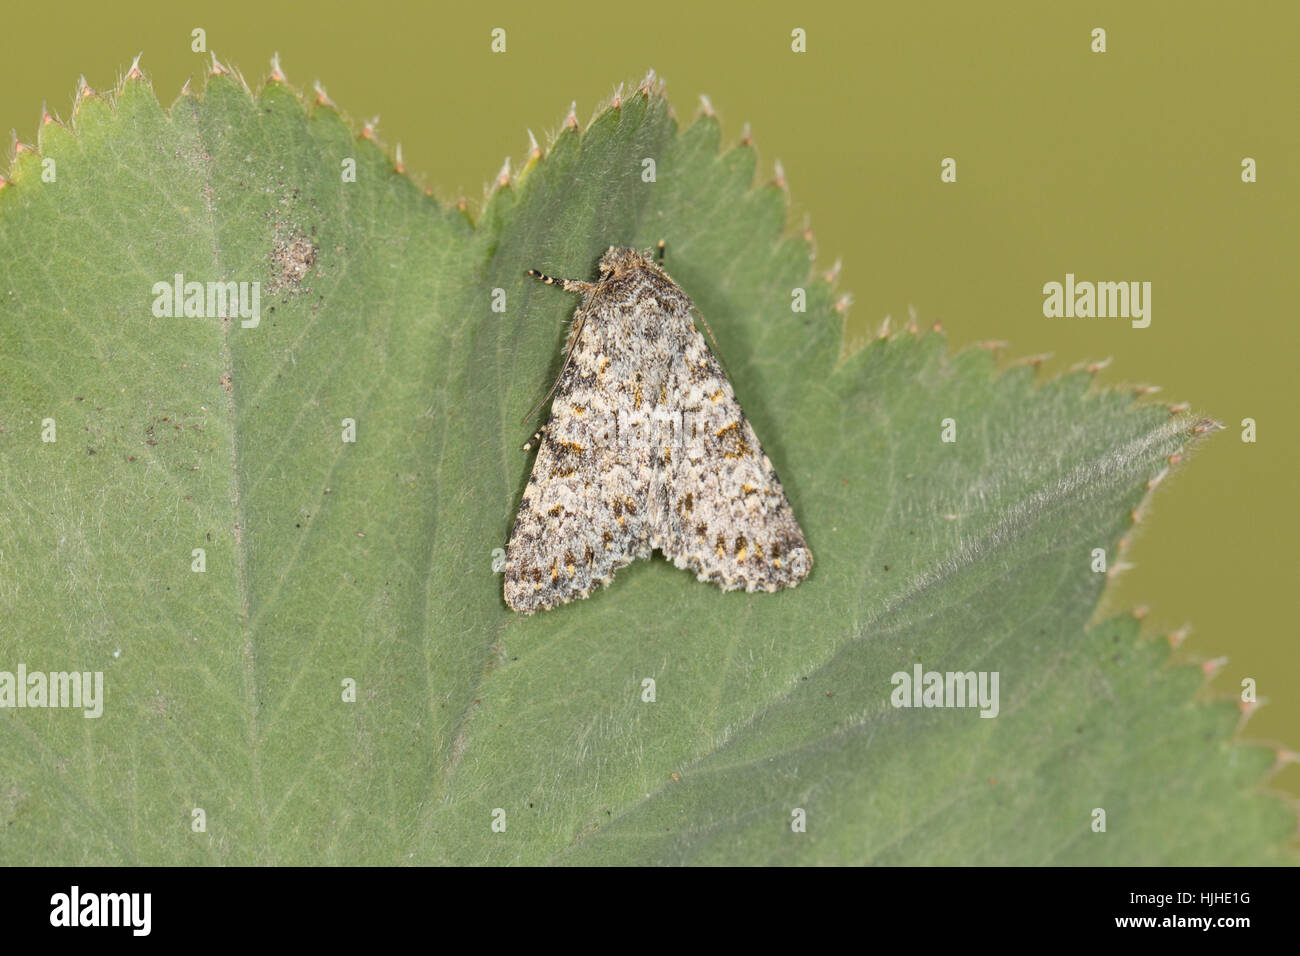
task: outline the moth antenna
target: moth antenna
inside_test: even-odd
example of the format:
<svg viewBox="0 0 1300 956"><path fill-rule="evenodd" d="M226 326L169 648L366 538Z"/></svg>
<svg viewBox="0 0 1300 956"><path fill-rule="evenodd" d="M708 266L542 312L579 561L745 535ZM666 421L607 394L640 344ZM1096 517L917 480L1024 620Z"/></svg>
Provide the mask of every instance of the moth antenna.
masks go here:
<svg viewBox="0 0 1300 956"><path fill-rule="evenodd" d="M718 344L713 332L707 321L697 309L695 315L703 325L713 346L714 355L721 364L722 361Z"/></svg>
<svg viewBox="0 0 1300 956"><path fill-rule="evenodd" d="M528 269L525 274L546 284L553 285L559 285L567 291L587 294L595 290L595 284L580 280L566 279L558 279L544 274L534 269Z"/></svg>
<svg viewBox="0 0 1300 956"><path fill-rule="evenodd" d="M565 280L558 280L533 269L528 269L525 274L531 277L539 280L547 284L559 284Z"/></svg>

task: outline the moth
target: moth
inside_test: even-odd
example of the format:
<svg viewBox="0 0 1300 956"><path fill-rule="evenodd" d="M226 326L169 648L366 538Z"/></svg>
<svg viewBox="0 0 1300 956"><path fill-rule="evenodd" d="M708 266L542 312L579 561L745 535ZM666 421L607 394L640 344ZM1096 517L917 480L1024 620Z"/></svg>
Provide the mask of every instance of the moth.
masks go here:
<svg viewBox="0 0 1300 956"><path fill-rule="evenodd" d="M780 482L720 364L694 323L694 303L653 258L637 249L610 247L600 260L597 281L556 280L530 269L528 275L582 296L573 319L547 422L535 438L537 455L516 516L506 552L504 594L507 606L526 615L588 596L597 585L607 586L619 569L658 550L670 561L725 590L775 591L797 585L810 571L813 558Z"/></svg>

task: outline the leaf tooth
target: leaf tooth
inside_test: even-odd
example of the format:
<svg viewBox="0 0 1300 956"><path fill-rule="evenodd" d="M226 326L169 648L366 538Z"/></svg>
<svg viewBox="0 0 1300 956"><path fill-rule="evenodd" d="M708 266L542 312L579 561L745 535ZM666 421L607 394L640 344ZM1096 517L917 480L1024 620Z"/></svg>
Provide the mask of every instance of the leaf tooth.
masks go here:
<svg viewBox="0 0 1300 956"><path fill-rule="evenodd" d="M662 83L657 76L654 69L650 68L636 90L648 99L652 91L654 91L657 82Z"/></svg>
<svg viewBox="0 0 1300 956"><path fill-rule="evenodd" d="M82 103L98 95L85 79L84 74L79 76L77 84L77 89L74 99L73 114L75 118L81 107Z"/></svg>
<svg viewBox="0 0 1300 956"><path fill-rule="evenodd" d="M909 303L908 308L909 317L904 326L904 331L915 337L919 334L919 330L917 316L917 312L914 306Z"/></svg>
<svg viewBox="0 0 1300 956"><path fill-rule="evenodd" d="M507 155L502 168L495 180L495 185L497 189L509 187L510 183L510 160Z"/></svg>
<svg viewBox="0 0 1300 956"><path fill-rule="evenodd" d="M705 94L700 94L699 98L701 106L701 114L706 117L712 118L716 118L716 113L709 97Z"/></svg>
<svg viewBox="0 0 1300 956"><path fill-rule="evenodd" d="M24 155L38 156L38 151L33 147L19 140L16 130L11 130L9 157L9 169L10 175L15 183L22 175L22 170L19 165Z"/></svg>
<svg viewBox="0 0 1300 956"><path fill-rule="evenodd" d="M394 171L399 174L405 174L405 168L401 143L399 142L395 145L394 166Z"/></svg>
<svg viewBox="0 0 1300 956"><path fill-rule="evenodd" d="M192 95L191 84L190 78L186 78L179 95L183 97Z"/></svg>
<svg viewBox="0 0 1300 956"><path fill-rule="evenodd" d="M225 75L231 73L228 69L220 63L214 51L211 51L211 64L209 76Z"/></svg>
<svg viewBox="0 0 1300 956"><path fill-rule="evenodd" d="M1027 366L1031 366L1036 370L1040 368L1043 363L1051 359L1055 354L1049 352L1029 355L1015 360L1010 363L1010 367Z"/></svg>
<svg viewBox="0 0 1300 956"><path fill-rule="evenodd" d="M41 114L38 126L37 137L37 151L41 150L49 135L52 135L48 127L57 126L63 129L67 128L55 116L51 114L46 103L42 103Z"/></svg>
<svg viewBox="0 0 1300 956"><path fill-rule="evenodd" d="M1184 413L1188 411L1190 407L1190 404L1186 402L1181 402L1179 403L1171 403L1166 406L1169 410L1171 414L1176 416Z"/></svg>
<svg viewBox="0 0 1300 956"><path fill-rule="evenodd" d="M739 145L743 147L752 147L754 144L750 124L747 120L742 127L742 133Z"/></svg>
<svg viewBox="0 0 1300 956"><path fill-rule="evenodd" d="M477 228L474 220L470 214L468 203L465 197L461 196L456 203L456 207L463 216L468 224L472 228Z"/></svg>
<svg viewBox="0 0 1300 956"><path fill-rule="evenodd" d="M832 266L825 274L825 280L833 286L838 282L842 267L842 258L836 258ZM810 227L805 232L805 237L808 241L812 242L812 232Z"/></svg>
<svg viewBox="0 0 1300 956"><path fill-rule="evenodd" d="M617 87L613 96L611 105L613 109L621 109L623 92L623 84L621 81Z"/></svg>
<svg viewBox="0 0 1300 956"><path fill-rule="evenodd" d="M1184 624L1183 626L1171 632L1166 636L1171 648L1177 649L1182 646L1191 631L1190 625Z"/></svg>
<svg viewBox="0 0 1300 956"><path fill-rule="evenodd" d="M806 211L803 218L802 235L805 241L813 248L810 252L810 259L815 259L815 239L813 230L811 224L811 217Z"/></svg>
<svg viewBox="0 0 1300 956"><path fill-rule="evenodd" d="M286 77L281 68L279 55L277 50L273 55L271 59L271 71L268 77L268 82L279 83L287 83Z"/></svg>
<svg viewBox="0 0 1300 956"><path fill-rule="evenodd" d="M1136 565L1132 563L1121 561L1116 561L1109 566L1106 573L1108 578L1115 578L1122 574L1134 569Z"/></svg>
<svg viewBox="0 0 1300 956"><path fill-rule="evenodd" d="M337 111L337 107L329 97L325 89L318 79L313 82L313 87L315 94L315 105Z"/></svg>
<svg viewBox="0 0 1300 956"><path fill-rule="evenodd" d="M889 338L891 332L892 320L892 314L887 314L881 322L876 338L880 340L885 340Z"/></svg>
<svg viewBox="0 0 1300 956"><path fill-rule="evenodd" d="M1131 610L1132 617L1139 622L1143 620L1149 615L1150 611L1149 607L1145 605L1139 605Z"/></svg>
<svg viewBox="0 0 1300 956"><path fill-rule="evenodd" d="M1230 658L1225 655L1203 661L1200 666L1203 673L1207 678L1214 678L1229 662Z"/></svg>
<svg viewBox="0 0 1300 956"><path fill-rule="evenodd" d="M788 203L790 199L789 189L783 165L778 157L774 162L774 174L773 185L782 190L786 197Z"/></svg>
<svg viewBox="0 0 1300 956"><path fill-rule="evenodd" d="M527 128L529 143L528 155L523 167L519 172L516 178L516 184L522 184L528 175L543 159L543 152L531 128Z"/></svg>
<svg viewBox="0 0 1300 956"><path fill-rule="evenodd" d="M580 127L576 115L576 100L571 103L564 125L569 128L576 130Z"/></svg>
<svg viewBox="0 0 1300 956"><path fill-rule="evenodd" d="M379 122L379 116L377 115L364 124L361 134L361 138L375 143L375 131Z"/></svg>
<svg viewBox="0 0 1300 956"><path fill-rule="evenodd" d="M143 50L134 57L130 68L124 78L125 81L138 81L144 79L144 75L139 66L139 62L143 54Z"/></svg>

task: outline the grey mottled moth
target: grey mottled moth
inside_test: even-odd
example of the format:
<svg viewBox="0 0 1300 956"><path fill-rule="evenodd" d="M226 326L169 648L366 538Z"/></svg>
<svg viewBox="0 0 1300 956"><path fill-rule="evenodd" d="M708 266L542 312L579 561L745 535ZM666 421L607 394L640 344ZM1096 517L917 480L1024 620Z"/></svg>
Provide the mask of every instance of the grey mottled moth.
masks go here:
<svg viewBox="0 0 1300 956"><path fill-rule="evenodd" d="M726 590L773 591L797 585L810 571L813 559L777 476L718 361L695 326L691 300L651 257L635 249L610 247L602 258L597 281L555 280L530 270L529 275L583 296L573 321L547 424L536 436L537 456L517 513L506 553L504 596L511 609L527 614L588 596L597 585L608 585L617 570L657 549L678 566Z"/></svg>

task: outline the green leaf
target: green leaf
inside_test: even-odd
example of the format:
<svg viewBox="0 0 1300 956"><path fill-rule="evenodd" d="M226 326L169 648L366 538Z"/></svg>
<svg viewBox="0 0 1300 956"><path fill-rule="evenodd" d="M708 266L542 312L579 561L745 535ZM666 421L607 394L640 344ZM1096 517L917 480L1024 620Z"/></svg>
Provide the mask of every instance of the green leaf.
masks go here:
<svg viewBox="0 0 1300 956"><path fill-rule="evenodd" d="M104 672L103 717L66 709L0 709L0 859L8 863L511 863L515 862L1242 863L1282 860L1293 815L1259 790L1274 755L1235 743L1236 707L1198 701L1199 671L1168 666L1164 642L1141 639L1131 617L1090 623L1106 578L1090 568L1094 547L1115 559L1151 484L1206 424L1116 392L1093 392L1086 372L1039 384L1028 366L999 373L989 352L948 353L940 335L903 333L844 356L832 285L811 275L809 242L782 236L788 203L779 185L752 188L757 159L748 145L719 152L719 126L706 115L679 132L659 91L645 86L580 131L571 127L489 199L477 224L423 195L369 139L356 137L328 104L307 109L278 81L254 96L224 73L165 111L134 74L113 97L82 96L72 128L44 125L37 152L19 151L0 201L0 670ZM812 576L792 592L726 595L659 559L635 564L594 597L525 619L506 610L492 552L504 546L531 462L520 417L550 386L575 297L524 278L525 268L586 278L606 245L651 246L666 239L669 271L696 301L817 556ZM999 673L1000 713L891 707L892 674L931 670ZM261 320L154 316L155 284L185 281L261 282ZM790 311L794 288L807 289L807 312ZM956 420L957 442L939 440L943 419ZM794 808L806 810L807 833L791 832ZM642 159L656 159L656 183L642 182ZM1106 833L1091 831L1094 807L1107 811Z"/></svg>

